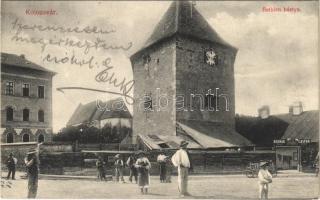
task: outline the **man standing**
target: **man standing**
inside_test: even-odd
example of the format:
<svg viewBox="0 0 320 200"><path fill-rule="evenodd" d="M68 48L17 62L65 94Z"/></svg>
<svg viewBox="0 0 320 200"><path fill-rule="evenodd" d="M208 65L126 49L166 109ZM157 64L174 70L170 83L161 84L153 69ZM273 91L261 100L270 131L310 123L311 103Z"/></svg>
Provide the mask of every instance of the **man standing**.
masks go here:
<svg viewBox="0 0 320 200"><path fill-rule="evenodd" d="M268 170L267 167L268 167L268 163L266 162L260 162L260 169L258 173L259 185L259 199L268 199L268 192L269 184L272 183L272 176Z"/></svg>
<svg viewBox="0 0 320 200"><path fill-rule="evenodd" d="M119 177L122 183L125 183L124 179L123 174L124 163L122 159L120 159L120 154L117 154L115 157L115 174L116 182L119 182Z"/></svg>
<svg viewBox="0 0 320 200"><path fill-rule="evenodd" d="M99 156L97 161L96 164L98 171L98 179L101 181L106 179L105 175L105 171L104 167L105 163L101 156Z"/></svg>
<svg viewBox="0 0 320 200"><path fill-rule="evenodd" d="M187 152L187 148L188 142L184 141L181 141L180 145L180 149L172 156L172 162L174 166L178 168L178 186L180 193L180 197L189 196L191 196L190 195L187 190L188 182L188 173L190 166L190 160Z"/></svg>
<svg viewBox="0 0 320 200"><path fill-rule="evenodd" d="M157 162L159 163L160 179L160 181L161 183L165 183L166 181L166 155L164 155L163 151L161 151L157 158Z"/></svg>
<svg viewBox="0 0 320 200"><path fill-rule="evenodd" d="M37 155L36 156L37 152L38 151L32 150L28 152L26 157L24 160L25 163L27 168L28 184L28 198L36 198L38 185L38 171L39 173L38 167L39 163Z"/></svg>
<svg viewBox="0 0 320 200"><path fill-rule="evenodd" d="M7 179L9 179L11 174L12 174L12 180L15 180L15 175L17 160L13 155L13 153L10 153L10 154L7 160L7 164L8 172Z"/></svg>
<svg viewBox="0 0 320 200"><path fill-rule="evenodd" d="M126 163L129 168L130 172L129 181L132 182L132 178L133 176L136 184L137 182L137 170L135 166L136 160L135 156L134 155L130 155Z"/></svg>

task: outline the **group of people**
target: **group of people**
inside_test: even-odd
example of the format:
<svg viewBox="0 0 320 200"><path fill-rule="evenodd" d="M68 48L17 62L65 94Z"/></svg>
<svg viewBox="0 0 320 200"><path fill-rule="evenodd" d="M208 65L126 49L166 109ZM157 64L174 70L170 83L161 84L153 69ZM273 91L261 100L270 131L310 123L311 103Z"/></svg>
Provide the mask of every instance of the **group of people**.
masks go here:
<svg viewBox="0 0 320 200"><path fill-rule="evenodd" d="M35 198L37 194L38 183L39 163L38 157L37 154L37 150L31 149L27 154L24 160L24 163L26 167L27 176L28 180L28 193L27 197L30 198ZM18 159L14 157L13 153L10 153L7 160L6 165L7 163L8 172L7 179L10 179L10 175L13 181L14 179L15 181L15 174L17 163L18 163Z"/></svg>
<svg viewBox="0 0 320 200"><path fill-rule="evenodd" d="M131 182L135 181L139 185L142 194L148 193L149 181L150 183L149 171L151 168L151 164L147 157L146 158L146 153L142 151L138 151L135 155L130 155L126 163L121 158L120 154L115 155L114 167L115 171L115 181L125 183L124 177L123 176L125 165L125 163L128 167L130 171L129 180ZM105 171L104 167L105 163L102 158L101 155L97 160L96 164L98 171L98 178L101 180L105 180Z"/></svg>
<svg viewBox="0 0 320 200"><path fill-rule="evenodd" d="M190 196L188 189L188 182L189 170L192 169L192 165L189 154L187 150L188 142L182 141L179 148L171 158L162 151L156 160L159 164L160 176L160 182L169 182L171 173L170 169L171 162L174 167L177 167L178 175L178 189L181 197ZM115 180L124 182L123 171L126 163L130 170L129 182L134 181L138 184L141 194L147 194L150 183L150 174L151 164L145 151L138 151L135 155L131 155L125 164L118 153L115 157ZM38 183L39 163L37 152L36 150L30 150L24 160L26 168L28 180L28 198L35 198L37 194ZM260 162L260 169L258 174L259 186L259 199L268 199L268 186L272 181L272 176L268 170L268 162ZM9 179L11 175L13 180L15 179L15 169L18 161L11 152L7 160L7 166L9 171L7 178ZM96 163L98 171L98 176L101 180L105 179L104 162L101 156L99 157Z"/></svg>
<svg viewBox="0 0 320 200"><path fill-rule="evenodd" d="M114 167L115 173L115 181L125 183L123 175L124 169L127 166L130 172L129 177L129 181L137 183L139 187L141 194L147 194L150 183L150 175L151 163L147 157L147 153L143 151L138 151L138 152L129 156L125 163L121 158L120 154L115 155ZM187 190L188 175L189 171L192 167L187 150L188 143L186 141L182 141L180 145L180 149L171 157L167 155L164 151L161 151L157 158L157 161L159 165L160 179L160 183L166 183L171 182L171 176L172 166L178 167L178 179L180 195L183 196L188 196L190 195ZM105 163L100 155L96 163L98 174L98 178L101 180L105 180Z"/></svg>

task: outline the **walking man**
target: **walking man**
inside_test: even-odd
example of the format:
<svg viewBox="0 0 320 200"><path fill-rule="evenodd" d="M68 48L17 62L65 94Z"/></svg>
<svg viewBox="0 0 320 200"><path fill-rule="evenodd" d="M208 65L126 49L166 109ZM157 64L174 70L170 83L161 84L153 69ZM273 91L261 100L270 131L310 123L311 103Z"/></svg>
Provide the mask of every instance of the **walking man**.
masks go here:
<svg viewBox="0 0 320 200"><path fill-rule="evenodd" d="M136 160L135 156L134 155L130 155L126 163L129 168L130 172L129 181L132 182L132 178L133 176L136 184L137 182L137 170L135 166Z"/></svg>
<svg viewBox="0 0 320 200"><path fill-rule="evenodd" d="M190 160L187 152L187 148L188 142L184 141L181 141L180 145L180 149L172 156L172 162L174 166L178 168L178 186L180 194L180 197L189 196L190 196L187 189L188 183L188 173L190 166Z"/></svg>
<svg viewBox="0 0 320 200"><path fill-rule="evenodd" d="M24 161L26 165L27 170L28 182L28 198L36 198L37 194L38 182L38 174L39 170L38 169L39 163L37 155L37 151L33 150L32 150L28 152L26 157Z"/></svg>
<svg viewBox="0 0 320 200"><path fill-rule="evenodd" d="M7 164L8 172L7 179L10 179L10 175L12 175L12 180L15 180L15 175L17 160L13 155L13 153L10 153L10 154L7 160Z"/></svg>
<svg viewBox="0 0 320 200"><path fill-rule="evenodd" d="M115 172L116 182L119 182L119 177L122 183L125 183L124 179L123 174L124 163L122 159L120 159L120 154L117 154L115 157Z"/></svg>

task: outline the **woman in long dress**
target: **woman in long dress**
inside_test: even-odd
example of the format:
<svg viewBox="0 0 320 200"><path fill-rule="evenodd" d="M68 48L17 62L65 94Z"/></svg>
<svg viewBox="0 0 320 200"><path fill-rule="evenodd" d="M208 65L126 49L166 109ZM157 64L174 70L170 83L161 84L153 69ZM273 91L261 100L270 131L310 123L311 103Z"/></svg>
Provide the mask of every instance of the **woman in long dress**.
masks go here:
<svg viewBox="0 0 320 200"><path fill-rule="evenodd" d="M147 194L150 183L150 178L149 171L151 167L151 163L150 162L143 151L139 151L138 154L138 158L136 162L135 167L137 168L138 174L138 185L141 191L141 194Z"/></svg>

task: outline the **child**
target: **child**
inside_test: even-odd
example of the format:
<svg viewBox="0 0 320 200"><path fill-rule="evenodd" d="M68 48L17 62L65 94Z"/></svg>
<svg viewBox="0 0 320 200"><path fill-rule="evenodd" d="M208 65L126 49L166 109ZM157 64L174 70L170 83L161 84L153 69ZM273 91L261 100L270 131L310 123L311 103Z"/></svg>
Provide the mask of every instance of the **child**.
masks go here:
<svg viewBox="0 0 320 200"><path fill-rule="evenodd" d="M262 199L268 199L268 184L272 182L272 176L269 172L267 168L268 164L267 162L260 162L260 169L258 174L259 184L259 198Z"/></svg>

